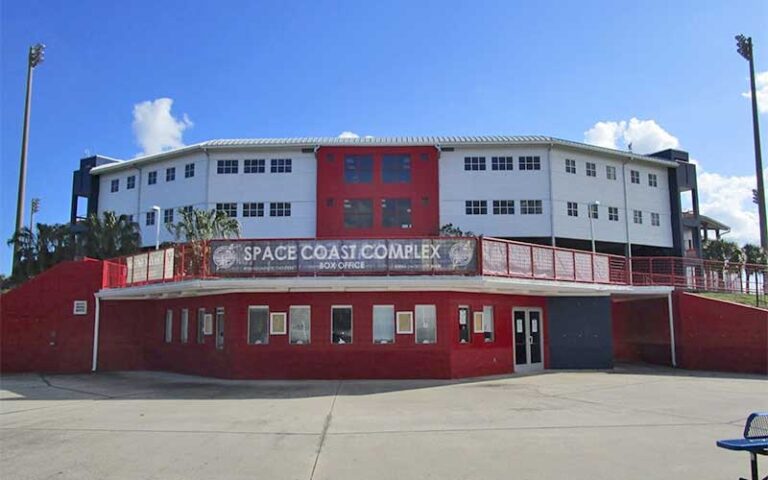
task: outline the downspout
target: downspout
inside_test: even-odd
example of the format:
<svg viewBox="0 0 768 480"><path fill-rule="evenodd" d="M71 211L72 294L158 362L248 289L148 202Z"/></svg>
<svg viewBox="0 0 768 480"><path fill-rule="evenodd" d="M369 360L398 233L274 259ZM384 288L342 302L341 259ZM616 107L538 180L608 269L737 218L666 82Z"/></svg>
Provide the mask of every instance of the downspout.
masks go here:
<svg viewBox="0 0 768 480"><path fill-rule="evenodd" d="M547 161L549 170L548 181L549 192L550 210L550 220L551 246L556 247L555 225L554 214L554 201L553 194L552 181L553 169L551 163L551 152L553 145L551 141L548 146L547 155Z"/></svg>
<svg viewBox="0 0 768 480"><path fill-rule="evenodd" d="M670 339L670 345L671 359L672 367L677 367L676 350L675 340L674 317L673 305L672 294L671 290L668 294L668 315L669 319Z"/></svg>
<svg viewBox="0 0 768 480"><path fill-rule="evenodd" d="M99 329L100 319L100 297L98 292L94 293L95 301L95 318L94 322L93 345L93 349L92 364L91 371L94 372L97 370L98 354Z"/></svg>

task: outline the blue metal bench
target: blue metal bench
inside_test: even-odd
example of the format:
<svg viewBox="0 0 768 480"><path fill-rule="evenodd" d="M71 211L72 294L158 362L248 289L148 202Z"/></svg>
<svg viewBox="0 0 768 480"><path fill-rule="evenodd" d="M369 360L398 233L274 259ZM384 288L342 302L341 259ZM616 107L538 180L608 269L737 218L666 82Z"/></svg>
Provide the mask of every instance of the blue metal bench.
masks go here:
<svg viewBox="0 0 768 480"><path fill-rule="evenodd" d="M768 412L763 413L752 413L747 419L745 425L743 438L724 440L720 440L716 442L718 447L736 451L745 451L750 453L751 480L759 480L758 470L757 455L768 455ZM768 480L768 476L763 479Z"/></svg>

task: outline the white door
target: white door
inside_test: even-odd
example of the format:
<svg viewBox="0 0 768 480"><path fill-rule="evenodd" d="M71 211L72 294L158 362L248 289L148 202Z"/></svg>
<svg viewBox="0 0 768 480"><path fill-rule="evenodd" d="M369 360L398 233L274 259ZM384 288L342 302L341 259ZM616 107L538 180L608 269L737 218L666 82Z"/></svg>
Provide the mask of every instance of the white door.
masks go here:
<svg viewBox="0 0 768 480"><path fill-rule="evenodd" d="M543 370L543 330L542 313L541 309L529 308L514 308L512 314L513 340L515 367L515 372L526 372Z"/></svg>

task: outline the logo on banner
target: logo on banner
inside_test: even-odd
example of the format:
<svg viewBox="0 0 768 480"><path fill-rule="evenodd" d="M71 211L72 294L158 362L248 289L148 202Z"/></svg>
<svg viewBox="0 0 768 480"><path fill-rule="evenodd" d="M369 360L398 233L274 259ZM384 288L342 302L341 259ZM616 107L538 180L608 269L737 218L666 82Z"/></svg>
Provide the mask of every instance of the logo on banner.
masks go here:
<svg viewBox="0 0 768 480"><path fill-rule="evenodd" d="M461 241L454 244L449 251L449 257L454 268L455 267L465 267L470 263L473 257L474 251L469 241Z"/></svg>
<svg viewBox="0 0 768 480"><path fill-rule="evenodd" d="M228 245L222 245L214 249L213 258L214 265L219 269L227 269L233 266L237 260L237 255L233 243Z"/></svg>

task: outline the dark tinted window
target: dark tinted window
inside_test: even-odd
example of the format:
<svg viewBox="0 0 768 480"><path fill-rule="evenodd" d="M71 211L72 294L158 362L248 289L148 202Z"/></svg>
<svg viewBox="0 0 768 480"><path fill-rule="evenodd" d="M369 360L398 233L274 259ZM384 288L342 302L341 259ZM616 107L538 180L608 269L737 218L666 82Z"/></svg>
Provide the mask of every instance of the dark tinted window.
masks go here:
<svg viewBox="0 0 768 480"><path fill-rule="evenodd" d="M344 201L344 227L352 229L359 228L372 228L373 224L373 214L372 199L349 199Z"/></svg>
<svg viewBox="0 0 768 480"><path fill-rule="evenodd" d="M349 155L345 157L344 170L344 178L346 183L368 183L372 182L373 172L373 160L372 156L366 155Z"/></svg>
<svg viewBox="0 0 768 480"><path fill-rule="evenodd" d="M382 227L407 228L411 228L412 224L411 215L411 203L410 199L382 199Z"/></svg>
<svg viewBox="0 0 768 480"><path fill-rule="evenodd" d="M382 181L385 183L409 183L411 180L411 160L410 155L405 154L403 155L384 155L382 163Z"/></svg>

